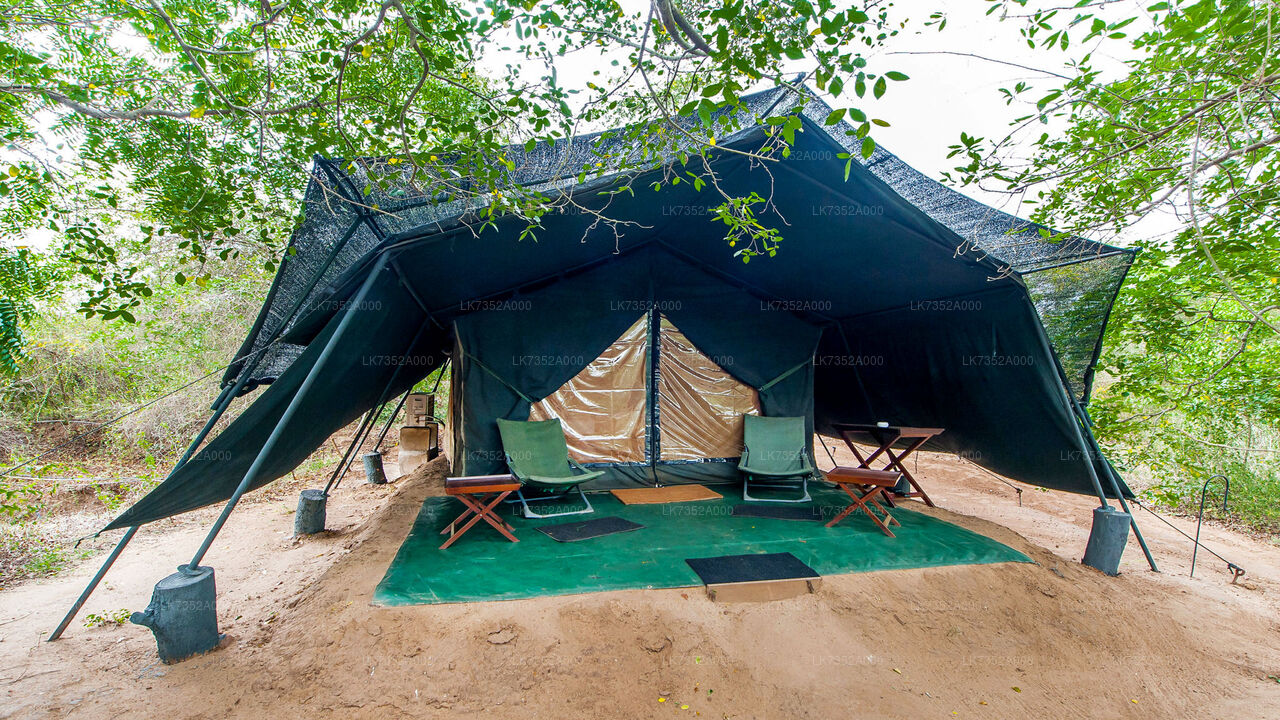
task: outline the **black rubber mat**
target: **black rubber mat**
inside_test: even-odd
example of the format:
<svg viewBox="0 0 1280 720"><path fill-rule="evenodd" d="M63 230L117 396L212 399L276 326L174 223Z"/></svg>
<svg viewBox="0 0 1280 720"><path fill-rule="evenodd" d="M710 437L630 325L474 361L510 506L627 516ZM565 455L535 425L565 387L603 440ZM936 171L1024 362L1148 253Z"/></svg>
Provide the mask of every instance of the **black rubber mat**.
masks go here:
<svg viewBox="0 0 1280 720"><path fill-rule="evenodd" d="M778 505L740 504L733 507L731 515L737 517L762 518L807 521L817 521L822 519L819 510L811 505Z"/></svg>
<svg viewBox="0 0 1280 720"><path fill-rule="evenodd" d="M735 555L704 558L685 559L687 563L706 585L727 583L821 577L816 571L790 553Z"/></svg>
<svg viewBox="0 0 1280 720"><path fill-rule="evenodd" d="M558 542L575 542L613 534L631 531L643 528L643 525L617 517L604 517L589 520L541 526L536 528Z"/></svg>

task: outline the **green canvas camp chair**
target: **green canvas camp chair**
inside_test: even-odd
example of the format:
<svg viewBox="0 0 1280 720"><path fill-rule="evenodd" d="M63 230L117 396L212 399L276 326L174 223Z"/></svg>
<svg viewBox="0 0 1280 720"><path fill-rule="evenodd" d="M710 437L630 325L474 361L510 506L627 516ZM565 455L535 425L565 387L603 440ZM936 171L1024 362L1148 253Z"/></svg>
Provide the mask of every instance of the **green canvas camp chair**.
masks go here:
<svg viewBox="0 0 1280 720"><path fill-rule="evenodd" d="M515 501L521 504L525 518L543 518L594 512L581 487L582 483L600 477L604 471L588 471L569 456L562 425L559 419L527 422L497 419L498 425L508 465L512 473L522 484ZM576 489L585 505L585 509L556 513L539 514L530 509L529 502L561 499ZM525 493L526 487L551 494L530 498Z"/></svg>
<svg viewBox="0 0 1280 720"><path fill-rule="evenodd" d="M738 468L743 476L743 500L751 502L775 502L796 503L812 501L807 486L809 478L816 473L809 457L805 440L805 417L765 417L744 414L744 448ZM800 486L801 498L762 498L749 495L752 479L757 480L756 486L771 488Z"/></svg>

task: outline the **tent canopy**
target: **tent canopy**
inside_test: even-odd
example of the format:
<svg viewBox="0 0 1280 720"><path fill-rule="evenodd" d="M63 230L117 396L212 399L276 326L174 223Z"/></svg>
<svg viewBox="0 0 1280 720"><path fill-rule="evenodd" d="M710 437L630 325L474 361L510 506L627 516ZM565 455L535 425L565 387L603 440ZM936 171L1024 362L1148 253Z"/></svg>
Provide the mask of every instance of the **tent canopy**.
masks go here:
<svg viewBox="0 0 1280 720"><path fill-rule="evenodd" d="M827 110L810 99L791 156L763 164L731 151L759 149L764 126L746 121L710 160L726 192L741 196L756 192L772 201L760 222L779 229L784 239L776 256L744 263L733 255L712 210L716 197L687 183L651 190L658 173L606 175L589 182L555 181L551 169L606 152L607 134L520 153L512 181L570 193L584 210L547 215L536 240L519 239L525 222L508 216L478 235L467 221L474 206L441 202L409 183L363 197L355 190L378 161L320 161L307 194L307 216L240 356L264 358L255 366L242 360L230 366L224 384L267 385L250 407L193 459L108 527L132 526L229 498L309 374L315 377L252 484L254 488L290 471L331 434L376 404L378 398L403 392L452 357L454 364L453 420L455 473L501 472L505 465L495 419L528 419L532 405L555 394L646 318L652 333L644 398L645 462L610 463L599 487L730 478L733 466L725 458L661 461L662 417L677 406L663 402L661 319L734 382L754 390L763 415L803 415L819 433L836 423L879 421L947 428L929 447L959 453L994 471L1040 486L1093 493L1094 475L1108 470L1082 420L1107 314L1133 253L1076 237L1045 242L1035 226L969 200L920 175L883 149L847 173L842 157L857 141L850 126L821 124ZM787 110L801 98L783 89L747 98L759 117ZM593 209L626 223L613 227L598 222ZM634 193L598 192L630 181ZM316 363L328 345L334 346L321 368Z"/></svg>

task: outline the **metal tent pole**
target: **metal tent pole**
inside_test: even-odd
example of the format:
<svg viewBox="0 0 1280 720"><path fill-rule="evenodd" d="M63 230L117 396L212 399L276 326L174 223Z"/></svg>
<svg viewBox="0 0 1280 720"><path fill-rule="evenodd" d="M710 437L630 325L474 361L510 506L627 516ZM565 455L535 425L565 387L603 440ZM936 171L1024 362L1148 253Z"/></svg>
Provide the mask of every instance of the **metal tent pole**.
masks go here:
<svg viewBox="0 0 1280 720"><path fill-rule="evenodd" d="M1114 470L1102 456L1101 450L1086 423L1086 415L1070 388L1065 371L1056 353L1050 348L1050 354L1059 373L1061 390L1068 402L1068 407L1073 417L1072 426L1086 455L1087 468L1103 507L1109 507L1099 481L1094 460L1095 456L1105 466L1109 483L1114 491L1122 510L1129 516L1130 525L1153 572L1159 572L1148 546L1125 499ZM1090 442L1085 442L1086 430Z"/></svg>
<svg viewBox="0 0 1280 720"><path fill-rule="evenodd" d="M340 477L344 476L353 461L356 449L362 446L374 418L381 412L382 406L378 406L369 410L366 414L343 455L326 484L324 492L327 497L331 488L339 481Z"/></svg>
<svg viewBox="0 0 1280 720"><path fill-rule="evenodd" d="M399 377L408 360L408 355L418 343L430 320L429 314L428 321L424 321L415 334L401 356L402 362L398 365L381 392L376 405L377 410L371 410L367 418L368 424L362 435L358 435L358 442L353 441L352 449L362 446L377 417L386 406L391 388ZM345 466L341 465L335 471L325 488L325 497L341 482L354 458L353 453L348 461L344 456Z"/></svg>
<svg viewBox="0 0 1280 720"><path fill-rule="evenodd" d="M186 573L196 575L198 566L240 499L260 473L263 465L283 434L284 429L295 414L347 329L388 260L388 255L384 253L379 258L328 341L248 470L188 565L181 569Z"/></svg>
<svg viewBox="0 0 1280 720"><path fill-rule="evenodd" d="M414 391L411 387L402 396L395 409L382 430L375 444L374 451L379 451L381 445L394 422L403 408L409 395ZM440 369L437 381L430 394L435 395L441 383L445 369L449 367L450 363L450 359L446 358Z"/></svg>
<svg viewBox="0 0 1280 720"><path fill-rule="evenodd" d="M1110 508L1104 491L1090 455L1090 451L1075 412L1075 400L1071 392L1067 376L1058 356L1049 339L1033 303L1027 294L1028 302L1035 317L1042 349L1052 361L1058 375L1060 395L1066 402L1065 408L1073 419L1071 424L1084 459L1090 480L1100 501L1100 508Z"/></svg>
<svg viewBox="0 0 1280 720"><path fill-rule="evenodd" d="M380 451L380 447L395 420L399 415L413 389L409 388L401 397L379 435L374 448L375 453Z"/></svg>
<svg viewBox="0 0 1280 720"><path fill-rule="evenodd" d="M238 392L242 388L265 353L265 348L258 355L234 385L223 390L215 403L214 411L169 474L171 476L187 463L231 404ZM140 526L135 525L128 529L73 605L47 640L50 642L58 640L137 532Z"/></svg>
<svg viewBox="0 0 1280 720"><path fill-rule="evenodd" d="M1100 447L1090 431L1089 438L1098 460L1103 464L1110 484L1124 512L1130 515L1131 526L1137 540L1153 572L1160 572L1145 540L1136 522L1136 518L1130 509L1124 497L1117 474L1113 466L1103 456ZM1068 392L1070 398L1077 415L1077 424L1084 424L1087 431L1086 416L1083 408L1075 397Z"/></svg>
<svg viewBox="0 0 1280 720"><path fill-rule="evenodd" d="M1110 507L1092 459L1089 446L1085 439L1078 420L1073 412L1069 412L1073 420L1071 424L1076 436L1080 449L1084 454L1084 459L1088 473L1102 507ZM1065 384L1061 384L1062 390L1068 401L1072 401L1069 390ZM1070 404L1067 410L1071 410Z"/></svg>
<svg viewBox="0 0 1280 720"><path fill-rule="evenodd" d="M1110 463L1107 463L1108 476L1117 495L1118 500L1124 511L1130 515L1131 526L1148 562L1150 567L1153 572L1160 572L1145 540L1137 524L1135 515L1131 512L1122 492L1116 477L1114 469L1110 467Z"/></svg>
<svg viewBox="0 0 1280 720"><path fill-rule="evenodd" d="M269 341L254 354L251 361L242 368L235 384L224 390L215 403L215 411L171 472L170 477L188 461L247 383L273 343L296 314L312 291L362 222L357 218L330 252L321 266L313 275L306 291L298 298L280 326ZM79 611L136 533L139 526L133 526L126 532L59 625L47 641L58 640L75 615Z"/></svg>
<svg viewBox="0 0 1280 720"><path fill-rule="evenodd" d="M132 526L125 533L94 576L51 635L47 638L47 642L51 642L60 638L63 633L83 606L124 549L138 531L139 526Z"/></svg>

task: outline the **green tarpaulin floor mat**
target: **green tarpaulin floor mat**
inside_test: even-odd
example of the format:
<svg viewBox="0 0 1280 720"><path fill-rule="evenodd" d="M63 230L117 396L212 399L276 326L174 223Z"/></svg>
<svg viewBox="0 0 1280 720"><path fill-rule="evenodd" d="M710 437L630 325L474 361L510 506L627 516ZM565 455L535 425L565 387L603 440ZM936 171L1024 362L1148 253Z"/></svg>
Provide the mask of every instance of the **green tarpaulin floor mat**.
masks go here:
<svg viewBox="0 0 1280 720"><path fill-rule="evenodd" d="M594 494L591 501L599 513L625 518L645 526L641 529L573 543L559 543L533 528L557 521L524 519L513 511L519 506L505 506L500 512L514 527L519 543L509 542L485 523L479 523L447 550L440 550L441 530L462 510L460 503L446 496L426 499L412 529L374 593L376 605L406 605L515 599L625 589L691 587L703 584L684 560L724 555L789 552L822 575L953 565L1031 561L1027 556L1003 544L950 523L910 510L906 501L891 512L903 525L895 528L896 539L885 536L861 513L848 517L835 527L777 519L732 516L733 506L742 502L735 489L719 500L684 504L626 505L607 493ZM848 497L837 490L811 487L815 508L828 519L847 506Z"/></svg>

